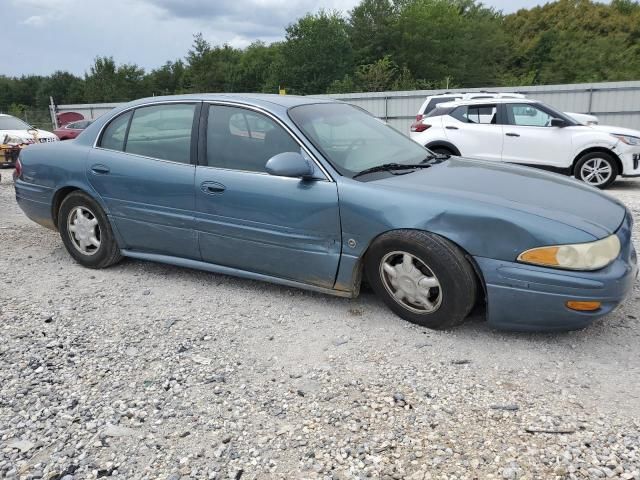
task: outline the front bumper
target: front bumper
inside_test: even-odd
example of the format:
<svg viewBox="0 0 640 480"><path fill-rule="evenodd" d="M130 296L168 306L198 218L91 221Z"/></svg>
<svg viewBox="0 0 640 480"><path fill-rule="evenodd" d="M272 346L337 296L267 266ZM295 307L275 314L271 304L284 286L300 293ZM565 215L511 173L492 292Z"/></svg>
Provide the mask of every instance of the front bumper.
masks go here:
<svg viewBox="0 0 640 480"><path fill-rule="evenodd" d="M623 177L636 177L640 176L640 146L625 146L624 148L617 152L621 161L623 169L621 173Z"/></svg>
<svg viewBox="0 0 640 480"><path fill-rule="evenodd" d="M617 233L621 241L622 248L619 257L611 264L603 269L593 272L573 272L477 257L475 259L483 274L486 286L487 304L487 321L492 327L517 331L548 331L571 330L585 327L595 320L609 314L623 301L633 288L638 272L636 253L631 241L632 221L628 213ZM566 307L566 301L602 301L601 309L591 312L577 312Z"/></svg>

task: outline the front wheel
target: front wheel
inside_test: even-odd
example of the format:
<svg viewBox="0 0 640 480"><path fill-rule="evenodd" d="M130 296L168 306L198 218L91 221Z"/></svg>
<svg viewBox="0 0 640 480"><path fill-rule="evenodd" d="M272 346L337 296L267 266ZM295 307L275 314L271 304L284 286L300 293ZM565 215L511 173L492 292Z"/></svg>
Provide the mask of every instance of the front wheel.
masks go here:
<svg viewBox="0 0 640 480"><path fill-rule="evenodd" d="M603 152L594 152L583 155L577 162L575 168L575 178L597 188L604 189L611 185L615 180L618 174L618 169L617 164L611 155Z"/></svg>
<svg viewBox="0 0 640 480"><path fill-rule="evenodd" d="M453 156L454 154L451 150L445 147L441 147L439 146L437 147L429 148L432 152L441 155L449 156Z"/></svg>
<svg viewBox="0 0 640 480"><path fill-rule="evenodd" d="M376 240L369 249L365 261L366 272L369 283L378 296L382 298L389 308L402 318L411 322L433 329L446 329L462 323L475 304L478 286L474 271L464 254L456 245L437 235L415 230L400 230L385 234Z"/></svg>
<svg viewBox="0 0 640 480"><path fill-rule="evenodd" d="M121 259L120 250L115 240L109 221L99 205L88 195L79 191L74 191L64 198L60 207L58 218L58 228L64 244L68 252L77 262L86 267L93 268L104 268L116 263Z"/></svg>

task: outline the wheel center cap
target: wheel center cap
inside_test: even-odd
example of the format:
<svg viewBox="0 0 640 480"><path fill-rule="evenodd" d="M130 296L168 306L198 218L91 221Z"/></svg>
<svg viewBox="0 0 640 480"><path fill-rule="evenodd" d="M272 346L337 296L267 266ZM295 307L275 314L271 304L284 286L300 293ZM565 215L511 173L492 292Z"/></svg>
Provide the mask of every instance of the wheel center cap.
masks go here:
<svg viewBox="0 0 640 480"><path fill-rule="evenodd" d="M400 287L404 291L410 294L415 292L416 290L416 285L414 281L411 277L406 276L402 276L404 277L401 277L399 283Z"/></svg>

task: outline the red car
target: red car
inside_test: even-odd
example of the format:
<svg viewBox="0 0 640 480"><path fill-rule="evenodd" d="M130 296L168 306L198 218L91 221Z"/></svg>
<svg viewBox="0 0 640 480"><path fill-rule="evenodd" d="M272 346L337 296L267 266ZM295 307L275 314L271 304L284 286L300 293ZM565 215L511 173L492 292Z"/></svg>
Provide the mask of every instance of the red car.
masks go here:
<svg viewBox="0 0 640 480"><path fill-rule="evenodd" d="M57 135L60 140L64 140L73 139L77 137L83 130L89 126L93 122L90 120L81 120L79 121L71 122L66 125L59 128L55 129L53 133Z"/></svg>

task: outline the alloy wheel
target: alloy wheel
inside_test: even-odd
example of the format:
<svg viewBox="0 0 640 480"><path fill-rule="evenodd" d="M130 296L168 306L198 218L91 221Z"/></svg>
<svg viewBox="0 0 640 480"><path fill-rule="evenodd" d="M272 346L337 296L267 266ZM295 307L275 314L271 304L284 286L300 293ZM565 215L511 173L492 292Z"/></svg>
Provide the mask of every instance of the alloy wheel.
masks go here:
<svg viewBox="0 0 640 480"><path fill-rule="evenodd" d="M593 186L599 186L605 184L611 177L613 173L613 169L610 163L604 159L595 157L588 160L583 164L580 170L580 178L586 183Z"/></svg>

